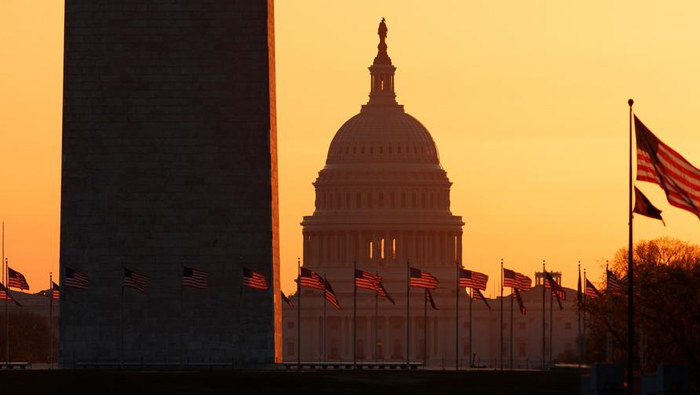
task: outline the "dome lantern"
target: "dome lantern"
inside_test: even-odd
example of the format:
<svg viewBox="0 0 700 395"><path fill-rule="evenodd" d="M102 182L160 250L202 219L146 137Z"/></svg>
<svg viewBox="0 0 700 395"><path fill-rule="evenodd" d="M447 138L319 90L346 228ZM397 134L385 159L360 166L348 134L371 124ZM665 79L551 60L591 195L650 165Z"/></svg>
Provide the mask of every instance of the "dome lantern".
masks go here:
<svg viewBox="0 0 700 395"><path fill-rule="evenodd" d="M370 98L368 104L369 106L378 105L386 106L387 105L398 105L395 92L394 77L396 68L392 63L387 51L386 39L388 31L384 18L381 20L378 30L380 41L378 45L378 53L374 60L373 65L369 67L371 78L371 83Z"/></svg>

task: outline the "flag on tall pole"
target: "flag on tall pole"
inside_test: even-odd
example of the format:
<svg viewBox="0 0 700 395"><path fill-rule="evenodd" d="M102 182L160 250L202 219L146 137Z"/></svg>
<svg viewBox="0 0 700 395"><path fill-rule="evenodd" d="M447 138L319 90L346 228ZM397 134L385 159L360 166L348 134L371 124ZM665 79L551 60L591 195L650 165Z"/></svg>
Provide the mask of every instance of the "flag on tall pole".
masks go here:
<svg viewBox="0 0 700 395"><path fill-rule="evenodd" d="M59 285L52 281L52 296L51 296L53 300L60 300L60 289Z"/></svg>
<svg viewBox="0 0 700 395"><path fill-rule="evenodd" d="M330 283L324 278L323 280L325 285L324 290L324 296L327 301L332 305L337 308L337 309L342 310L342 308L339 303L337 296L334 291Z"/></svg>
<svg viewBox="0 0 700 395"><path fill-rule="evenodd" d="M89 289L89 281L87 276L81 272L67 267L65 269L63 284L65 287L69 287L83 289Z"/></svg>
<svg viewBox="0 0 700 395"><path fill-rule="evenodd" d="M635 213L646 216L650 218L661 220L665 227L665 222L662 217L661 214L662 211L655 207L645 195L635 186L634 188L635 194L635 203L633 211Z"/></svg>
<svg viewBox="0 0 700 395"><path fill-rule="evenodd" d="M149 277L134 271L124 268L124 272L123 287L128 287L133 288L143 293L146 293L147 284Z"/></svg>
<svg viewBox="0 0 700 395"><path fill-rule="evenodd" d="M21 290L30 290L29 285L26 280L23 274L14 270L8 266L7 268L8 274L8 288L17 288Z"/></svg>
<svg viewBox="0 0 700 395"><path fill-rule="evenodd" d="M387 291L383 284L384 283L380 281L379 286L377 293L379 297L386 298L390 303L395 304L395 302L388 292Z"/></svg>
<svg viewBox="0 0 700 395"><path fill-rule="evenodd" d="M432 294L429 289L425 288L426 292L425 294L426 300L434 310L438 310L438 308L437 308L433 297Z"/></svg>
<svg viewBox="0 0 700 395"><path fill-rule="evenodd" d="M379 284L382 280L377 276L362 270L356 269L355 272L355 285L357 288L375 291L379 291Z"/></svg>
<svg viewBox="0 0 700 395"><path fill-rule="evenodd" d="M284 293L285 292L281 292L281 297L282 301L284 301L290 308L294 309L294 307L295 307L293 303Z"/></svg>
<svg viewBox="0 0 700 395"><path fill-rule="evenodd" d="M560 310L563 309L562 300L566 300L566 293L562 286L556 282L549 272L546 272L546 276L547 280L546 284L546 288L551 288L553 296L555 296L557 300Z"/></svg>
<svg viewBox="0 0 700 395"><path fill-rule="evenodd" d="M437 279L429 273L425 271L418 269L414 268L410 268L410 286L415 287L430 289L435 289L439 283Z"/></svg>
<svg viewBox="0 0 700 395"><path fill-rule="evenodd" d="M577 293L577 300L579 305L579 309L583 302L582 282L581 277L580 262L579 260L578 268L578 272ZM579 328L580 326L580 321L579 323Z"/></svg>
<svg viewBox="0 0 700 395"><path fill-rule="evenodd" d="M302 267L300 269L299 284L303 287L311 288L320 290L324 292L324 287L322 279L318 274L309 269Z"/></svg>
<svg viewBox="0 0 700 395"><path fill-rule="evenodd" d="M521 295L519 290L516 288L514 288L514 293L516 297L518 303L519 309L522 315L526 315L527 310L524 304L524 302Z"/></svg>
<svg viewBox="0 0 700 395"><path fill-rule="evenodd" d="M268 286L266 278L263 274L257 272L243 267L243 274L242 285L249 288L259 290L267 290Z"/></svg>
<svg viewBox="0 0 700 395"><path fill-rule="evenodd" d="M21 307L21 303L20 305L12 296L8 289L1 283L0 284L0 300L5 300L5 301L9 300L14 302L16 305Z"/></svg>
<svg viewBox="0 0 700 395"><path fill-rule="evenodd" d="M503 269L503 286L505 287L518 288L519 284L516 278L516 274L515 271L504 268Z"/></svg>
<svg viewBox="0 0 700 395"><path fill-rule="evenodd" d="M459 281L459 286L463 288L474 288L482 290L486 290L488 279L488 275L470 270L464 269L459 269L460 278Z"/></svg>
<svg viewBox="0 0 700 395"><path fill-rule="evenodd" d="M663 189L667 197L669 204L688 211L700 217L700 169L695 167L677 152L661 141L634 115L634 125L636 133L637 147L637 180L644 181L657 184ZM630 103L630 113L632 116L632 107Z"/></svg>
<svg viewBox="0 0 700 395"><path fill-rule="evenodd" d="M517 289L521 291L528 291L531 289L531 285L532 281L529 277L511 270L503 268L504 287L509 287Z"/></svg>
<svg viewBox="0 0 700 395"><path fill-rule="evenodd" d="M607 279L606 290L613 293L622 293L624 290L624 281L618 278L616 274L610 270L606 270L606 275Z"/></svg>
<svg viewBox="0 0 700 395"><path fill-rule="evenodd" d="M490 310L491 308L487 300L480 290L476 288L473 288L472 291L473 295L472 298L477 300L481 300L485 303L486 307Z"/></svg>
<svg viewBox="0 0 700 395"><path fill-rule="evenodd" d="M637 137L638 179L659 183L667 194L667 198L671 204L686 209L690 210L700 217L696 204L688 204L692 202L675 186L671 190L665 181L664 172L659 173L661 162L656 154L660 146L660 142L640 121L636 128L639 134ZM634 268L633 257L633 169L633 138L632 134L633 100L628 100L630 118L629 145L628 203L628 274L630 278L628 298L628 323L627 354L628 360L627 373L628 395L634 395L634 345L635 341L634 328L634 313L633 272ZM668 150L664 150L664 155L677 153L661 143ZM655 171L651 172L644 165L651 164ZM668 180L676 184L675 176ZM644 159L640 169L640 155ZM645 159L645 155L649 157L649 163ZM686 161L678 155L682 162ZM636 124L637 119L634 115Z"/></svg>
<svg viewBox="0 0 700 395"><path fill-rule="evenodd" d="M190 287L200 289L208 289L208 275L204 272L200 270L192 268L187 267L183 267L182 287Z"/></svg>
<svg viewBox="0 0 700 395"><path fill-rule="evenodd" d="M586 297L596 297L600 296L600 293L592 283L587 279L586 280L585 293Z"/></svg>

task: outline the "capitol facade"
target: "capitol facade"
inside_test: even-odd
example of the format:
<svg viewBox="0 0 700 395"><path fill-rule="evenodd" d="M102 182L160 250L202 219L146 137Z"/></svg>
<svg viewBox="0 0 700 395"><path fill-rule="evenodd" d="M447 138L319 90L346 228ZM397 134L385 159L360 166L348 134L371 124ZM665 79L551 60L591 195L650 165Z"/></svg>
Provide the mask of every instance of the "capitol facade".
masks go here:
<svg viewBox="0 0 700 395"><path fill-rule="evenodd" d="M469 297L466 291L456 286L456 271L462 260L463 219L450 211L450 181L441 165L436 143L427 128L396 101L395 68L387 52L386 25L382 22L379 31L378 53L370 67L370 87L369 100L358 113L343 124L332 139L325 164L314 184L316 193L314 214L303 217L303 266L325 277L335 290L342 310L324 302L323 292L302 287L300 295L289 295L295 307L283 306L284 361L359 361L402 362L408 360L435 365L454 364L457 357L466 366L470 354L490 365L499 348L498 311L487 308L482 301L473 301L472 333L474 345L469 344ZM410 288L410 309L407 313L407 265L429 272L439 280L439 286L432 292L437 309L424 309L424 289ZM358 289L356 298L357 320L354 328L354 267L381 277L385 287L395 304L371 291ZM533 339L521 354L530 352L539 358L542 339L536 335L538 326L532 323ZM298 339L297 313L301 314L301 339ZM456 326L455 303L459 303L459 321ZM500 308L495 300L490 300L493 309ZM406 330L408 314L410 329Z"/></svg>

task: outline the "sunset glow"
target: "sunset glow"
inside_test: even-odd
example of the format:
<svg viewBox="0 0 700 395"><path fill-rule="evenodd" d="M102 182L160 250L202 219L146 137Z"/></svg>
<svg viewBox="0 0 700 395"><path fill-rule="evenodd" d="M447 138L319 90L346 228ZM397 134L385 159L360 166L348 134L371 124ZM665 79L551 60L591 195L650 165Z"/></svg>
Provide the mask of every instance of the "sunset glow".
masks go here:
<svg viewBox="0 0 700 395"><path fill-rule="evenodd" d="M313 213L314 191L312 184L325 162L328 146L338 128L367 102L370 64L377 51L376 25L383 16L389 24L388 51L396 68L397 101L429 129L440 151L440 159L452 183L452 212L464 219L463 265L498 279L501 257L508 267L531 276L546 259L549 269L562 271L564 285L575 289L578 260L597 284L606 260L627 243L628 98L635 99L635 112L655 134L696 166L700 165L700 113L696 110L700 63L700 27L696 20L700 6L693 2L669 4L646 1L539 2L375 1L277 0L275 10L278 143L281 228L282 290L293 291L297 257L302 255L301 217ZM58 272L59 247L63 36L63 1L38 0L33 2L7 1L0 3L0 44L4 54L0 69L0 219L6 223L6 253L12 267L25 273L34 293L49 286L49 271ZM661 189L648 183L636 184L663 213L666 225L638 216L635 222L635 241L667 236L698 243L698 219L689 213L669 206ZM497 281L491 281L488 292L493 295Z"/></svg>

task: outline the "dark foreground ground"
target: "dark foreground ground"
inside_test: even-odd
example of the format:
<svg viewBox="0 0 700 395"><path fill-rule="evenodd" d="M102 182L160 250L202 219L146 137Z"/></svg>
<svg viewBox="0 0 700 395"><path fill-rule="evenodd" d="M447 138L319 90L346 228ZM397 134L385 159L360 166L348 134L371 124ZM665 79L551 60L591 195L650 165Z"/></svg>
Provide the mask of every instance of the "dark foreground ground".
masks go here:
<svg viewBox="0 0 700 395"><path fill-rule="evenodd" d="M478 371L472 372L426 371L268 371L214 370L191 371L85 370L29 370L25 371L0 371L1 393L16 394L89 394L93 395L114 394L147 394L151 395L190 394L244 394L248 395L269 394L311 394L315 395L336 394L370 395L419 394L542 394L574 395L580 393L580 371L568 370L545 372L510 372Z"/></svg>

